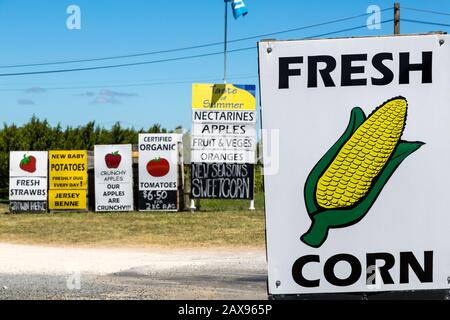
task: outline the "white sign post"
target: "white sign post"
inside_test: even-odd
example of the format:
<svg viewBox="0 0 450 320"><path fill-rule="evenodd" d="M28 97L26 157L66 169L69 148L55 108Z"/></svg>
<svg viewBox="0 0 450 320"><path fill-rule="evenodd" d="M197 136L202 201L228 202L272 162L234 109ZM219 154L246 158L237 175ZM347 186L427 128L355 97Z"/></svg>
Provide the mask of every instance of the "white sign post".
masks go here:
<svg viewBox="0 0 450 320"><path fill-rule="evenodd" d="M441 34L388 37L329 39L298 41L265 41L259 43L259 57L263 130L279 132L277 171L271 170L272 162L265 161L265 184L269 289L271 295L438 289L450 289L450 244L448 237L450 227L449 200L450 161L450 36Z"/></svg>
<svg viewBox="0 0 450 320"><path fill-rule="evenodd" d="M178 211L178 163L179 155L178 146L182 138L182 134L139 134L139 211Z"/></svg>
<svg viewBox="0 0 450 320"><path fill-rule="evenodd" d="M45 151L12 151L10 154L10 175L9 190L10 212L47 212L47 201L48 153Z"/></svg>
<svg viewBox="0 0 450 320"><path fill-rule="evenodd" d="M133 181L132 158L132 145L96 145L94 148L95 187L95 211L100 212L133 211Z"/></svg>

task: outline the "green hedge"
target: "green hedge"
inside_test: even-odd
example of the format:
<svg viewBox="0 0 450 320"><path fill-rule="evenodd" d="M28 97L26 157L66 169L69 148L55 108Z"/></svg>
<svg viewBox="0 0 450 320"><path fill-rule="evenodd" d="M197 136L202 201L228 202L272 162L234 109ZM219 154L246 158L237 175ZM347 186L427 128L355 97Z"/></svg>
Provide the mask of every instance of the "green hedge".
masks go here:
<svg viewBox="0 0 450 320"><path fill-rule="evenodd" d="M138 134L143 132L152 133L164 133L169 131L157 124L145 130L143 129L137 130L133 128L122 128L120 123L116 123L111 129L106 129L95 124L95 122L90 122L83 126L62 128L59 124L53 128L46 120L42 121L33 116L29 122L20 127L13 125L4 124L0 131L0 189L7 188L9 180L9 152L22 150L31 151L54 150L93 150L95 144L138 144Z"/></svg>

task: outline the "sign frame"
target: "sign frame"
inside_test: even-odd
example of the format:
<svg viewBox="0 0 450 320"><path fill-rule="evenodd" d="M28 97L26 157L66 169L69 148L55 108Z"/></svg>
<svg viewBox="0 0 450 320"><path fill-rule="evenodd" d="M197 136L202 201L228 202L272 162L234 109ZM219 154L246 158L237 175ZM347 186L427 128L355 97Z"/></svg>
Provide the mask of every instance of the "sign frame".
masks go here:
<svg viewBox="0 0 450 320"><path fill-rule="evenodd" d="M132 146L131 144L123 144L119 145L94 145L94 165L95 187L95 212L129 212L134 211L134 196ZM114 209L106 209L111 207Z"/></svg>
<svg viewBox="0 0 450 320"><path fill-rule="evenodd" d="M251 201L251 209L253 209L255 168L257 143L256 134L256 86L252 85L224 84L192 84L192 125L191 148L191 199L227 199L234 200L239 199Z"/></svg>
<svg viewBox="0 0 450 320"><path fill-rule="evenodd" d="M311 111L309 117L304 113L303 118L313 119L308 123L302 121L297 124L297 128L307 127L313 129L319 127L317 119L324 119L318 115L325 110L330 110L323 106L323 102L330 93L323 93L325 89L320 73L317 73L318 83L314 82L314 86L308 86L306 79L311 79L307 59L313 56L334 56L338 64L337 71L340 67L339 54L361 54L364 50L368 55L367 63L359 62L353 64L366 66L365 74L354 75L353 78L364 78L368 80L367 88L363 87L355 87L357 94L348 101L354 106L361 106L366 115L370 116L377 105L372 97L369 101L362 99L369 89L373 90L379 101L379 96L390 95L394 98L393 92L397 92L397 96L408 96L408 107L412 110L408 114L406 129L403 133L402 141L420 142L419 151L403 162L394 174L372 206L368 215L354 225L340 229L330 229L329 234L336 238L338 233L341 232L341 246L350 240L350 235L344 235L360 228L365 230L365 237L374 238L367 226L369 220L374 223L388 203L395 204L394 197L399 195L403 198L412 200L416 205L407 205L408 210L416 210L415 216L421 221L422 225L430 225L437 230L442 231L439 223L421 220L418 210L420 195L417 191L417 187L410 183L411 178L406 178L408 170L412 168L418 168L420 161L415 157L428 151L435 143L437 133L444 128L442 121L432 129L436 132L434 137L426 132L426 124L420 123L421 117L426 119L428 115L418 109L419 105L429 104L420 95L431 98L438 97L443 101L450 101L448 90L438 90L444 86L448 86L450 76L443 74L439 69L447 69L450 64L448 43L450 39L449 35L437 34L399 36L350 38L284 41L262 41L258 43L263 128L268 131L280 128L280 119L286 120L282 128L292 125L287 121L291 118L298 119L298 115L292 105L287 102L287 97L296 102L302 96L301 101L314 101L314 94L323 96L315 98L320 103L314 102L315 111ZM298 153L290 154L294 158L286 168L286 137L290 133L280 133L280 156L279 161L281 176L286 177L286 172L290 170L292 161L297 161L296 170L301 173L290 174L293 179L297 179L299 186L287 191L284 197L294 199L295 210L278 207L279 201L274 201L274 188L281 188L281 178L273 178L277 173L265 175L266 203L266 226L267 234L266 245L268 253L269 273L268 294L275 299L291 296L304 297L315 297L355 295L366 297L370 294L385 294L392 296L408 295L413 289L419 295L424 296L425 292L444 296L450 287L443 278L443 255L450 250L437 246L437 242L431 239L427 242L433 249L435 257L440 264L436 271L433 266L433 273L441 280L428 284L421 283L416 279L412 280L406 284L399 283L399 274L393 274L394 285L390 286L383 282L381 287L359 286L359 290L354 286L344 290L332 289L328 286L324 289L310 290L294 284L289 266L293 268L295 260L290 257L288 262L281 257L274 259L274 252L282 250L278 247L284 242L284 252L294 251L296 256L319 253L321 262L313 269L310 264L306 276L311 276L313 270L318 271L313 279L320 278L321 283L326 281L320 273L320 269L332 256L332 252L337 253L331 241L327 240L320 251L323 244L319 244L319 250L303 245L300 237L307 231L311 222L308 217L303 198L305 191L303 187L309 173L320 158L336 140L329 138L338 127L342 127L342 122L348 121L348 114L342 117L336 109L328 115L327 120L320 124L320 128L324 128L324 134L318 134L322 142L309 142L309 145L319 145L312 153L316 153L315 157L311 156L309 152L304 150L306 160L298 161ZM380 74L373 74L369 71L371 59L377 54L374 50L378 47L383 52L393 52L393 63L388 65L393 74L393 83L387 83L385 87L378 87L370 82L380 77ZM423 67L422 79L417 69L409 69L410 76L408 80L403 73L400 77L398 73L399 64L408 65L405 61L406 55L402 57L398 52L406 52L411 49L411 62L420 63L420 50L423 58L427 60L427 55L423 51L431 51L433 55L433 65L432 70L434 85L428 82L427 67ZM402 238L402 246L397 246L397 251L394 256L395 260L394 273L398 272L402 251L404 262L408 248L415 250L416 258L424 269L428 252L424 245L418 244L416 238L405 244ZM339 72L332 73L335 87L329 89L334 95L333 101L338 105L341 98L345 101L344 97L349 95L350 88L342 88L340 83ZM274 62L281 57L292 58L288 73L289 84L279 81L278 64ZM352 240L353 246L344 246L345 250L357 257L362 262L363 248L357 252L358 243L367 243L360 238ZM383 242L385 247L395 251L394 245L389 246L384 241L380 243L368 242L365 253L369 254L382 250ZM402 182L416 195L412 198L404 195L401 190ZM271 119L275 111L275 100L279 107L289 105L285 110L277 109L278 115ZM276 217L273 212L283 212L287 210L293 213ZM380 107L388 103L388 97L378 103ZM305 136L305 131L299 130L295 133L299 137ZM420 173L416 179L422 179L422 184L427 177ZM383 236L393 228L384 226ZM410 227L414 225L413 221L407 219L405 224ZM432 173L430 181L436 182L436 173ZM264 163L265 169L270 169L271 163ZM436 209L434 213L439 216L435 221L442 217ZM291 232L295 227L304 231ZM307 138L317 138L310 132ZM268 137L263 143L273 143ZM448 219L444 219L443 225L449 225ZM405 232L407 240L411 238L411 234ZM289 222L283 223L276 219L285 219ZM414 278L417 275L410 271L410 277ZM381 73L381 80L388 81L382 77L387 73ZM442 115L448 117L448 113L444 110ZM285 228L282 235L280 231L281 226ZM304 61L300 62L299 56L303 56ZM399 56L405 60L400 63ZM397 208L392 211L403 212ZM426 60L422 60L422 64L427 64ZM422 149L422 140L426 143ZM443 156L447 158L447 149ZM340 266L337 272L343 272ZM298 103L299 110L302 105ZM396 194L392 189L398 190ZM296 69L302 69L299 73ZM307 145L302 142L302 146ZM440 67L435 66L439 63Z"/></svg>
<svg viewBox="0 0 450 320"><path fill-rule="evenodd" d="M48 203L49 210L61 212L68 211L79 211L88 212L88 207L87 193L88 185L88 154L87 150L51 150L49 153L49 205ZM78 175L73 173L78 171Z"/></svg>
<svg viewBox="0 0 450 320"><path fill-rule="evenodd" d="M24 213L28 212L35 213L46 213L48 210L48 151L10 151L9 160L9 210L13 213Z"/></svg>
<svg viewBox="0 0 450 320"><path fill-rule="evenodd" d="M145 212L159 212L163 211L170 212L176 212L180 210L179 205L179 159L180 145L182 142L182 134L174 133L143 133L139 135L139 141L138 146L139 154L138 173L139 171L138 184L138 211Z"/></svg>

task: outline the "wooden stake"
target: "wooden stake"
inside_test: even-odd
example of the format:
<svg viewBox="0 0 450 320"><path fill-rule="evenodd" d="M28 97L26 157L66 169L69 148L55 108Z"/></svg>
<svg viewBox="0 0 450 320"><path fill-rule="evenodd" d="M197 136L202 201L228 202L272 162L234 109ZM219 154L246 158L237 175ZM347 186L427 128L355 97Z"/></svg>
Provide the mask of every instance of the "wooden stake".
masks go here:
<svg viewBox="0 0 450 320"><path fill-rule="evenodd" d="M400 33L400 3L395 3L394 6L394 33L395 35L399 35Z"/></svg>

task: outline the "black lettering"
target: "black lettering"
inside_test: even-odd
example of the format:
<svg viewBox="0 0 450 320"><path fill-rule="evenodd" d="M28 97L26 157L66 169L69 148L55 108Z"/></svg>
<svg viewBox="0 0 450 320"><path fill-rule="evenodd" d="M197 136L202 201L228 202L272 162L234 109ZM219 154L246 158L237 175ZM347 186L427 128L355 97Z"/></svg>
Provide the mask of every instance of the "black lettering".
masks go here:
<svg viewBox="0 0 450 320"><path fill-rule="evenodd" d="M360 277L362 273L362 268L360 263L358 259L352 255L348 254L340 254L333 256L327 260L324 266L324 274L326 279L329 283L333 285L342 287L344 286L348 286L352 285L357 282ZM341 261L344 261L350 264L351 268L351 273L347 278L343 279L338 278L335 274L334 269L336 264Z"/></svg>
<svg viewBox="0 0 450 320"><path fill-rule="evenodd" d="M320 260L319 256L315 255L306 255L296 260L292 268L292 274L294 281L298 284L303 287L311 288L313 287L317 287L321 284L319 279L314 280L310 280L306 279L303 275L303 267L308 263L310 263L315 262L319 264Z"/></svg>
<svg viewBox="0 0 450 320"><path fill-rule="evenodd" d="M352 74L362 74L365 70L364 66L354 66L351 64L355 61L367 61L367 54L350 54L348 55L342 55L341 60L342 65L341 66L341 86L365 86L367 83L367 79L352 79Z"/></svg>
<svg viewBox="0 0 450 320"><path fill-rule="evenodd" d="M393 267L395 263L395 259L393 255L388 253L380 252L382 253L371 253L367 254L366 258L367 264L367 285L376 284L374 283L369 283L370 278L374 279L373 277L377 269L378 269L381 277L384 284L395 284L389 272L389 270ZM383 266L377 267L376 262L378 260L384 260Z"/></svg>
<svg viewBox="0 0 450 320"><path fill-rule="evenodd" d="M335 84L330 74L331 72L335 70L336 66L336 60L332 56L324 55L320 55L318 56L314 56L308 57L308 87L313 88L317 87L317 71L319 71L325 86L326 87L335 87ZM318 70L318 63L322 62L326 64L325 68Z"/></svg>
<svg viewBox="0 0 450 320"><path fill-rule="evenodd" d="M409 283L409 266L412 269L421 283L428 283L433 282L433 251L424 251L424 265L423 269L412 252L400 252L400 283Z"/></svg>
<svg viewBox="0 0 450 320"><path fill-rule="evenodd" d="M379 86L386 85L390 84L393 81L394 77L394 73L382 62L385 60L393 60L393 55L392 53L382 52L384 53L379 53L374 56L372 60L372 63L375 69L380 72L383 76L382 78L376 78L372 77L372 84L375 85Z"/></svg>
<svg viewBox="0 0 450 320"><path fill-rule="evenodd" d="M289 87L289 77L292 76L300 76L301 74L301 69L290 69L290 64L299 64L303 63L303 57L299 56L297 57L280 57L279 60L279 89L288 89Z"/></svg>
<svg viewBox="0 0 450 320"><path fill-rule="evenodd" d="M422 71L422 83L432 83L432 54L431 50L426 52L422 52L422 63L412 64L410 62L410 52L404 52L400 53L400 68L399 73L400 71L399 84L410 84L410 78L409 76L411 71Z"/></svg>

